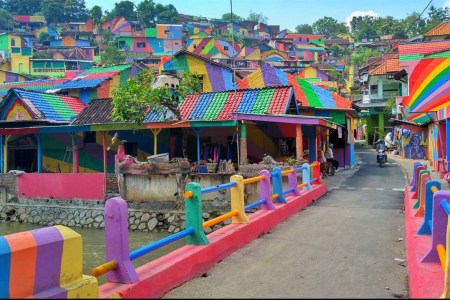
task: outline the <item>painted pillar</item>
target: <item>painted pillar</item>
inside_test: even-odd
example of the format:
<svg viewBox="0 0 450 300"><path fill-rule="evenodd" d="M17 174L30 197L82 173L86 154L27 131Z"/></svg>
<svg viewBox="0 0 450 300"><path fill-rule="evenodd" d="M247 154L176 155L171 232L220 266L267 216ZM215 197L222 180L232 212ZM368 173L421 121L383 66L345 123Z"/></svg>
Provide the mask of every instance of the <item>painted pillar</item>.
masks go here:
<svg viewBox="0 0 450 300"><path fill-rule="evenodd" d="M446 121L446 153L445 157L447 161L447 171L450 170L450 118L447 118Z"/></svg>
<svg viewBox="0 0 450 300"><path fill-rule="evenodd" d="M73 133L71 134L72 140L72 145L73 163L73 172L71 173L79 173L79 166L78 151L78 147L75 142L75 136L77 136Z"/></svg>
<svg viewBox="0 0 450 300"><path fill-rule="evenodd" d="M41 134L38 134L36 135L37 139L37 172L40 173L42 172L42 156L41 139Z"/></svg>
<svg viewBox="0 0 450 300"><path fill-rule="evenodd" d="M382 113L378 114L378 130L380 134L380 135L384 135L384 115L385 114ZM384 137L380 136L381 139L384 139Z"/></svg>
<svg viewBox="0 0 450 300"><path fill-rule="evenodd" d="M313 125L309 134L309 162L313 163L316 159L317 161L317 149L316 130L317 126L315 125Z"/></svg>
<svg viewBox="0 0 450 300"><path fill-rule="evenodd" d="M379 100L380 98L380 101L383 97L383 82L382 78L378 78L378 92L377 94Z"/></svg>
<svg viewBox="0 0 450 300"><path fill-rule="evenodd" d="M198 128L194 130L196 131L197 150L197 161L199 165L200 162L200 154L201 150L200 146L201 148L200 141L200 129Z"/></svg>
<svg viewBox="0 0 450 300"><path fill-rule="evenodd" d="M8 172L8 142L11 136L12 135L6 135L4 139L3 152L3 172L6 173Z"/></svg>
<svg viewBox="0 0 450 300"><path fill-rule="evenodd" d="M163 129L152 129L152 132L154 136L154 155L158 154L157 153L157 139L158 135L161 131Z"/></svg>
<svg viewBox="0 0 450 300"><path fill-rule="evenodd" d="M0 173L3 173L4 172L3 165L3 135L0 135Z"/></svg>
<svg viewBox="0 0 450 300"><path fill-rule="evenodd" d="M247 155L247 141L246 124L241 122L240 127L240 164L242 165L246 165L248 164Z"/></svg>
<svg viewBox="0 0 450 300"><path fill-rule="evenodd" d="M296 158L297 160L301 160L303 157L303 144L302 135L303 137L302 129L302 125L298 124L297 126L296 124Z"/></svg>
<svg viewBox="0 0 450 300"><path fill-rule="evenodd" d="M107 132L103 130L102 135L102 143L103 159L104 177L104 191L106 194L106 188L107 182L106 177L107 179L107 160L106 143L106 136Z"/></svg>

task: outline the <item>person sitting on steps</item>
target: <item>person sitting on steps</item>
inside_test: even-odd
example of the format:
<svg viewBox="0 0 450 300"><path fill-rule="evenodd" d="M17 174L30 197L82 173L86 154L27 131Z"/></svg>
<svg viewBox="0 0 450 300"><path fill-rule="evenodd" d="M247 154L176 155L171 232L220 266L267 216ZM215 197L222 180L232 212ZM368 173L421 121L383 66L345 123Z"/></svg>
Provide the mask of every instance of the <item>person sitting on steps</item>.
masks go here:
<svg viewBox="0 0 450 300"><path fill-rule="evenodd" d="M328 148L325 154L325 157L328 162L329 162L334 166L335 170L337 170L339 165L339 161L338 161L334 159L333 150L333 144L330 143Z"/></svg>

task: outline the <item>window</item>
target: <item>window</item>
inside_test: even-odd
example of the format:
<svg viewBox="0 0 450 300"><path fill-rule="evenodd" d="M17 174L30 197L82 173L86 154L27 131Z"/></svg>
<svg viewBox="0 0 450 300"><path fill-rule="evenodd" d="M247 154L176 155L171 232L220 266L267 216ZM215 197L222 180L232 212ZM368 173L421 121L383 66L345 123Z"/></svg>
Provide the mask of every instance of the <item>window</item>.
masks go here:
<svg viewBox="0 0 450 300"><path fill-rule="evenodd" d="M15 39L13 39L15 38L11 39L11 46L15 46Z"/></svg>
<svg viewBox="0 0 450 300"><path fill-rule="evenodd" d="M84 143L96 143L96 132L90 131L89 132L85 132L84 135Z"/></svg>
<svg viewBox="0 0 450 300"><path fill-rule="evenodd" d="M135 142L126 142L124 145L125 150L125 154L130 155L136 157L137 157L137 149L138 151L137 143Z"/></svg>
<svg viewBox="0 0 450 300"><path fill-rule="evenodd" d="M137 48L145 48L146 47L146 43L144 42L137 42Z"/></svg>
<svg viewBox="0 0 450 300"><path fill-rule="evenodd" d="M125 41L119 41L118 45L119 47L119 49L125 49Z"/></svg>
<svg viewBox="0 0 450 300"><path fill-rule="evenodd" d="M228 46L224 46L224 50L228 50Z"/></svg>

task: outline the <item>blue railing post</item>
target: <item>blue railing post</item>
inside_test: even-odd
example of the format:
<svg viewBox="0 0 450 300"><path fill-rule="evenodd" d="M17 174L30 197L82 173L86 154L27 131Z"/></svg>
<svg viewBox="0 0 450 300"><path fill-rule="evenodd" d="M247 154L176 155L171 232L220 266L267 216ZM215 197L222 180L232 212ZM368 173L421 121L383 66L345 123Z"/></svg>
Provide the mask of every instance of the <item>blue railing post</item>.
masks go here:
<svg viewBox="0 0 450 300"><path fill-rule="evenodd" d="M301 189L306 190L310 190L312 189L310 180L311 180L311 169L309 164L307 163L305 163L301 166L303 166L302 179L302 183L306 183L306 185Z"/></svg>
<svg viewBox="0 0 450 300"><path fill-rule="evenodd" d="M436 187L439 191L441 188L441 183L437 181L433 181L431 180L425 183L425 188L423 192L425 197L425 201L424 217L422 225L418 228L417 234L424 235L431 235L432 233L432 229L430 226L430 221L432 220L433 206L433 193L431 189L432 187Z"/></svg>
<svg viewBox="0 0 450 300"><path fill-rule="evenodd" d="M287 203L287 202L283 195L283 191L282 178L281 169L278 167L272 170L272 193L274 194L278 194L278 198L274 200L276 201L274 202L281 203Z"/></svg>
<svg viewBox="0 0 450 300"><path fill-rule="evenodd" d="M203 230L202 206L201 187L199 183L191 182L186 185L186 192L192 192L192 196L189 198L185 198L186 222L185 228L193 227L194 233L186 237L186 243L191 245L210 244Z"/></svg>
<svg viewBox="0 0 450 300"><path fill-rule="evenodd" d="M261 170L259 174L265 177L265 179L261 180L259 185L260 193L260 198L265 200L265 203L260 206L260 209L267 210L273 210L275 209L275 205L273 203L271 199L271 191L270 180L271 176L269 171L265 170Z"/></svg>
<svg viewBox="0 0 450 300"><path fill-rule="evenodd" d="M289 188L293 188L293 192L292 192L294 196L299 196L300 194L300 190L299 192L297 185L298 187L297 173L295 168L292 168L294 172L288 174L288 184Z"/></svg>
<svg viewBox="0 0 450 300"><path fill-rule="evenodd" d="M418 166L422 164L419 162L415 162L413 168L413 175L412 179L409 184L410 188L410 191L414 191L411 189L413 189L416 178L416 171Z"/></svg>
<svg viewBox="0 0 450 300"><path fill-rule="evenodd" d="M115 260L117 267L106 274L108 282L133 283L138 281L138 276L131 262L129 255L128 224L128 210L126 201L118 196L107 200L104 210L105 234L105 245L106 261L110 261Z"/></svg>
<svg viewBox="0 0 450 300"><path fill-rule="evenodd" d="M441 201L450 201L450 193L447 191L443 191L441 190L434 193L432 201L433 201L432 224L432 239L431 245L428 252L424 256L421 261L424 262L440 262L438 254L436 248L438 244L446 245L447 228L448 218L447 212L441 207Z"/></svg>

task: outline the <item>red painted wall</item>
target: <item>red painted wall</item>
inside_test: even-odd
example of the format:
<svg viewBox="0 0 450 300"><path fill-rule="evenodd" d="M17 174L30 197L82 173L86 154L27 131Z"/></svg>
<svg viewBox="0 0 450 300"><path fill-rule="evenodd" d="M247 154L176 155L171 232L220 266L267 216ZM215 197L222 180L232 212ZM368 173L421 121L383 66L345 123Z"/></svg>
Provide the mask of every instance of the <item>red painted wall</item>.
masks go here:
<svg viewBox="0 0 450 300"><path fill-rule="evenodd" d="M58 173L47 173L43 174L33 173L25 173L18 176L18 198L33 198L40 197L44 198L65 199L70 200L74 199L91 200L104 200L104 183L105 181L103 173L70 173L66 174Z"/></svg>

